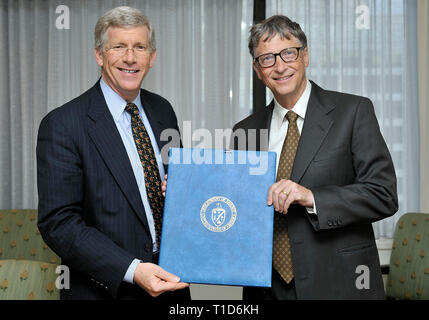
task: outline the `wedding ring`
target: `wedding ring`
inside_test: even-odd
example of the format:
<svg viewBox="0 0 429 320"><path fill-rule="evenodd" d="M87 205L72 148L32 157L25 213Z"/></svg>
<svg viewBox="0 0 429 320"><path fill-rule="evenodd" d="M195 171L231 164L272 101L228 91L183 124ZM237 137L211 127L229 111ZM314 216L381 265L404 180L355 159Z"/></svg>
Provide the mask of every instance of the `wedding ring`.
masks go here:
<svg viewBox="0 0 429 320"><path fill-rule="evenodd" d="M285 191L283 191L281 192L287 196L285 197L288 197L289 193Z"/></svg>

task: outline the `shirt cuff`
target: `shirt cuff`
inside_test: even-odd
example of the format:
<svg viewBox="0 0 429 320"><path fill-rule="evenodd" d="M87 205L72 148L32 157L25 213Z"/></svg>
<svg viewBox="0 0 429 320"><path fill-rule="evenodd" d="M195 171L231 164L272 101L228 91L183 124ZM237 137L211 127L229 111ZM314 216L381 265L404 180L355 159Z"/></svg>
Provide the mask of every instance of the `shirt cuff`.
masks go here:
<svg viewBox="0 0 429 320"><path fill-rule="evenodd" d="M318 215L317 214L316 207L316 203L313 204L315 205L311 208L312 207L306 207L307 212L310 214Z"/></svg>
<svg viewBox="0 0 429 320"><path fill-rule="evenodd" d="M130 283L130 284L134 284L133 278L134 280L134 274L136 269L138 265L141 261L138 259L134 259L128 268L126 273L124 277L124 281Z"/></svg>

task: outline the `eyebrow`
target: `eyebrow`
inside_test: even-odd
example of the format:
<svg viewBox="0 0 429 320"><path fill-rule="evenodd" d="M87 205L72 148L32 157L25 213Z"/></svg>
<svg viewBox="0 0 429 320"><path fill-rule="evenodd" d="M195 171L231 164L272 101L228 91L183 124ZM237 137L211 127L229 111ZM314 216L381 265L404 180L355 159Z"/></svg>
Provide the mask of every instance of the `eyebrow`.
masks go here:
<svg viewBox="0 0 429 320"><path fill-rule="evenodd" d="M112 42L112 45L120 45L127 46L127 44L123 42ZM147 44L140 42L138 42L132 45L137 46L141 45L144 46L149 46L149 44Z"/></svg>
<svg viewBox="0 0 429 320"><path fill-rule="evenodd" d="M289 46L284 48L277 52L271 52L263 53L259 55L255 56L258 57L269 54L278 54L282 51L286 49L295 48L302 48L302 46L296 45L294 46Z"/></svg>

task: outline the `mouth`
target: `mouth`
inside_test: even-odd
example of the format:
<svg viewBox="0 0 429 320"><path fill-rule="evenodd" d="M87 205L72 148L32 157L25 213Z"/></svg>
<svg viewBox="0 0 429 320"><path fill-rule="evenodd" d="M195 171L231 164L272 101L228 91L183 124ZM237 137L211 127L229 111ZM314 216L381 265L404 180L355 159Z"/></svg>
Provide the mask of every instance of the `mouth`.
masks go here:
<svg viewBox="0 0 429 320"><path fill-rule="evenodd" d="M139 72L141 70L135 69L131 69L119 68L118 66L118 70L122 72L122 73L129 74L135 74Z"/></svg>
<svg viewBox="0 0 429 320"><path fill-rule="evenodd" d="M292 78L294 74L290 74L292 75L283 76L283 77L274 78L275 82L276 81L282 82L287 81Z"/></svg>

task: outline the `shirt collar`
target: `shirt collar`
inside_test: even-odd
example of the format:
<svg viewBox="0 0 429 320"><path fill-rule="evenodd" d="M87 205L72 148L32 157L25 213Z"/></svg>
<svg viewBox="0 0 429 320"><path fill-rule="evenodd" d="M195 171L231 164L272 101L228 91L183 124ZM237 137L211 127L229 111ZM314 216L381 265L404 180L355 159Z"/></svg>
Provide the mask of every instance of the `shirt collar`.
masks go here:
<svg viewBox="0 0 429 320"><path fill-rule="evenodd" d="M100 85L101 89L105 98L107 105L110 111L115 122L119 121L120 117L121 117L125 111L126 113L125 109L127 102L107 84L101 76ZM138 108L140 113L143 111L141 102L140 97L140 90L138 96L131 102L136 104Z"/></svg>
<svg viewBox="0 0 429 320"><path fill-rule="evenodd" d="M305 116L311 91L312 86L308 79L307 81L306 79L306 87L303 93L297 102L293 107L293 108L290 110L295 112L300 118L305 119ZM275 98L274 99L274 107L273 116L277 118L279 121L280 126L281 124L284 120L285 116L288 111L286 108L284 108L279 104Z"/></svg>

